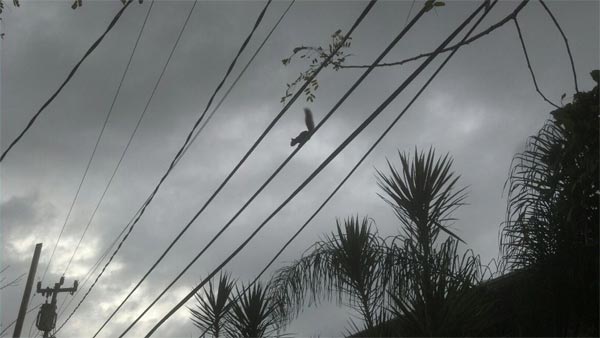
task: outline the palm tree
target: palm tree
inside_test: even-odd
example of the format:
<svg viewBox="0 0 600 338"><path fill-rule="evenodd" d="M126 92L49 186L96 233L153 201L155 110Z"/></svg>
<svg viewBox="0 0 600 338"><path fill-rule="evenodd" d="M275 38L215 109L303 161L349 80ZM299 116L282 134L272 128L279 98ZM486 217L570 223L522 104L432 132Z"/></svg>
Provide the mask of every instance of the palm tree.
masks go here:
<svg viewBox="0 0 600 338"><path fill-rule="evenodd" d="M208 282L208 289L205 289L203 296L200 292L194 295L196 302L196 309L189 309L192 316L192 322L203 332L209 332L215 338L219 337L226 331L227 327L226 315L228 311L228 302L236 281L231 280L231 275L226 273L220 274L217 288L215 290L212 280Z"/></svg>
<svg viewBox="0 0 600 338"><path fill-rule="evenodd" d="M575 94L573 102L552 112L552 116L535 136L530 138L525 151L514 157L508 183L508 204L506 221L502 230L501 245L504 257L510 268L529 274L528 283L522 287L522 302L515 307L523 309L522 316L528 318L520 328L524 334L547 335L577 335L587 325L587 334L598 335L598 197L600 186L598 182L599 123L598 90L598 85L591 92ZM591 75L598 83L598 70Z"/></svg>
<svg viewBox="0 0 600 338"><path fill-rule="evenodd" d="M358 216L345 219L342 225L338 219L336 223L336 231L315 244L298 260L289 265L278 270L273 279L274 294L283 306L280 316L288 320L292 319L301 309L305 304L305 300L307 296L310 302L318 302L323 298L330 300L334 297L340 303L344 302L359 312L367 329L373 329L377 322L384 295L385 286L381 268L384 257L384 251L381 246L382 241L373 230L367 217L360 220Z"/></svg>
<svg viewBox="0 0 600 338"><path fill-rule="evenodd" d="M402 167L399 171L388 161L389 175L377 170L378 184L385 194L381 196L394 210L401 226L401 233L387 246L393 258L386 274L392 277L389 290L391 299L388 307L395 317L396 335L422 336L444 336L480 334L487 325L487 312L489 308L481 294L473 288L482 279L482 270L479 258L470 251L466 251L462 256L458 253L458 242L464 242L448 227L455 219L451 217L452 213L463 204L466 196L464 188L457 188L459 177L451 171L452 161L448 154L438 160L432 148L426 154L415 149L412 161L408 153L398 153ZM438 238L442 232L449 237L438 246Z"/></svg>
<svg viewBox="0 0 600 338"><path fill-rule="evenodd" d="M449 227L452 212L464 203L465 188L457 188L458 177L451 170L452 161L448 155L437 160L432 149L426 154L415 151L413 159L407 154L399 154L402 169L398 170L388 162L389 176L377 170L378 182L385 196L381 196L394 210L400 222L401 233L390 241L383 240L372 229L366 217L359 221L358 217L346 219L343 226L337 221L337 232L316 243L298 260L279 270L274 279L276 293L284 307L283 316L288 320L299 313L308 295L309 302L317 302L323 298L330 299L335 295L338 302L345 301L360 314L364 323L364 329L359 335L375 336L388 335L455 335L480 333L487 322L483 320L489 308L481 294L472 287L482 279L480 259L469 250L461 256L458 252L458 241L463 242ZM438 238L442 232L449 237L439 245Z"/></svg>
<svg viewBox="0 0 600 338"><path fill-rule="evenodd" d="M241 290L236 287L236 295L235 300L232 304L231 309L227 316L229 324L228 329L227 328L229 337L260 337L271 336L279 329L277 320L275 316L278 306L275 300L271 295L270 290L270 284L264 285L260 282L256 282L250 287L245 288L242 284Z"/></svg>

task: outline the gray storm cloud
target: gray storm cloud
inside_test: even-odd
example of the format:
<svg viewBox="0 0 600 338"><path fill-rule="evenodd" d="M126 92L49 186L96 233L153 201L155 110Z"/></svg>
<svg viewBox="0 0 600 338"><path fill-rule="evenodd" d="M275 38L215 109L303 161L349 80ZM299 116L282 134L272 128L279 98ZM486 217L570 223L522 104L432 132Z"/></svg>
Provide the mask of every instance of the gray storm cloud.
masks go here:
<svg viewBox="0 0 600 338"><path fill-rule="evenodd" d="M512 156L543 123L552 109L535 92L513 25L508 24L492 34L460 50L428 90L325 209L271 269L298 257L311 243L334 228L336 218L357 214L373 216L382 235L392 235L398 231L392 210L378 197L374 168L385 169L386 159L397 162L397 151L433 147L454 157L454 168L469 191L468 204L457 212L456 232L486 261L498 255L498 230L506 208L502 193ZM307 65L296 62L287 68L280 63L296 46L325 44L336 29L347 30L366 4L358 1L298 1L202 134L170 176L105 275L61 334L67 337L90 337L223 179L280 109L286 83L292 82ZM80 180L150 1L136 2L25 137L2 162L1 182L2 266L11 265L11 275L27 271L35 242L45 243L38 275L45 267ZM132 217L162 175L262 9L263 2L199 2L149 109L66 278L81 278ZM84 1L84 6L73 12L65 2L22 1L22 6L3 12L1 149L11 141L105 27L120 5L120 1ZM321 74L315 103L297 102L273 130L230 183L103 332L102 336L117 336L238 209L291 151L288 140L304 127L302 108L309 105L318 122L359 76L362 70L325 71ZM192 2L188 1L157 1L89 172L44 283L52 283L59 278L140 115ZM215 245L130 334L139 337L255 228L369 113L403 81L416 64L376 70ZM242 280L250 280L317 207L418 89L435 64L400 97L265 229L240 256L226 268ZM538 79L546 96L558 102L562 93L573 94L573 82L563 40L539 4L533 1L519 16ZM549 2L569 38L582 91L592 87L588 72L598 67L598 3L594 1ZM379 2L354 34L349 64L369 64L403 27L411 1ZM384 61L394 61L432 50L476 5L472 2L451 1L444 7L427 15ZM288 329L299 335L337 336L343 333L351 313L331 303L306 310ZM289 3L276 0L239 63L244 63ZM197 336L184 308L160 330L160 336ZM2 292L2 322L5 326L16 317L23 284ZM502 2L480 27L494 23L512 10L515 2ZM26 321L27 331L33 317Z"/></svg>

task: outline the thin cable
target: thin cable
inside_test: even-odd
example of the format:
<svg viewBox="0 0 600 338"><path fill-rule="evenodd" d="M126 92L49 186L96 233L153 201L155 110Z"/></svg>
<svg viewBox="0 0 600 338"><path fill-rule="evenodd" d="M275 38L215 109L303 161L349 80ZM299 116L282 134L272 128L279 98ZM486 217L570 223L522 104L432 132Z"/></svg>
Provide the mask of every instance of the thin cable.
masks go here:
<svg viewBox="0 0 600 338"><path fill-rule="evenodd" d="M59 328L56 332L58 332L71 317L88 295L113 259L145 211L147 207L151 202L162 184L166 178L170 173L177 163L179 159L184 153L187 145L191 139L195 130L202 120L211 105L214 98L233 69L239 57L246 47L253 34L262 20L266 11L266 10L273 0L269 0L261 12L252 30L242 45L236 56L230 65L225 75L213 93L203 113L197 120L192 129L189 133L185 141L173 159L169 167L153 191L142 206L129 227L128 231L119 244L117 248L108 261L94 282L88 290L82 299L67 319ZM189 19L189 15L185 22L184 29ZM194 0L194 7L198 1ZM181 35L183 28L178 38L177 43Z"/></svg>
<svg viewBox="0 0 600 338"><path fill-rule="evenodd" d="M101 262L106 258L112 249L117 243L119 238L124 233L126 229L123 229L119 235L115 238L111 244L102 254L88 271L85 276L83 281L80 285L78 289L70 299L68 303L64 306L66 299L67 298L63 298L63 301L59 307L59 311L58 318L60 318L64 312L68 308L75 298L87 283L91 277L99 267Z"/></svg>
<svg viewBox="0 0 600 338"><path fill-rule="evenodd" d="M153 98L169 64L176 48L188 23L192 13L197 3L197 0L195 0L189 11L182 27L163 67L157 81L154 86L152 91L132 133L117 165L114 170L108 185L103 194L103 196L115 175L141 123L142 119L147 111L150 104ZM133 228L131 226L130 228L109 259L91 286L84 295L73 311L66 320L56 332L58 332L77 310L95 285L112 261L116 254L120 249L123 243ZM142 212L143 208L142 206L137 213ZM126 226L123 231L128 227Z"/></svg>
<svg viewBox="0 0 600 338"><path fill-rule="evenodd" d="M113 110L117 98L119 94L126 74L130 66L132 58L130 57L126 65L126 67L118 86L112 102L106 116L87 164L75 194L56 242L54 246L49 260L42 275L41 280L43 282L51 263L58 245L60 241L65 228L70 218L72 211L77 200L83 184L87 175L101 139ZM148 11L141 30L136 41L132 54L133 55L137 46L150 11ZM73 255L69 261L63 275L64 276L68 268L79 245L78 244ZM153 0L149 8L152 9ZM118 13L116 19L121 15ZM112 22L116 22L114 18ZM123 8L120 13L125 9ZM110 25L108 30L110 30ZM80 63L84 60L82 59Z"/></svg>
<svg viewBox="0 0 600 338"><path fill-rule="evenodd" d="M378 138L344 178L308 219L286 243L281 248L257 276L250 285L254 285L258 280L283 252L297 237L325 206L335 195L358 168L393 127L419 97L452 57L459 49L455 49L445 59L427 81L415 95L407 105ZM462 41L467 39L473 31L489 13L493 7L497 4L498 0L494 0L494 2L486 9L482 15L465 36Z"/></svg>
<svg viewBox="0 0 600 338"><path fill-rule="evenodd" d="M138 284L136 288L150 273L171 248L205 209L212 200L225 185L260 142L275 124L280 117L286 112L312 80L324 68L339 49L350 36L376 2L376 0L371 0L348 32L342 39L340 43L320 65L312 75L310 76L287 104L260 136L238 164L213 194L171 243L167 249L155 263ZM166 291L165 289L144 311L119 337L123 337L145 314L164 294ZM222 229L217 235L201 252L195 259L197 259L228 226L231 222L226 227ZM193 263L192 261L176 278L166 289L171 287ZM264 186L250 199L252 199L265 187ZM287 163L291 157L288 158L279 169ZM240 211L233 217L237 217L241 211ZM297 147L293 154L299 150ZM243 209L250 203L248 201Z"/></svg>
<svg viewBox="0 0 600 338"><path fill-rule="evenodd" d="M234 87L258 54L269 38L295 2L295 0L293 0L284 12L268 34L245 66L216 106L209 115L201 127L188 144L184 152L185 153L189 147L195 140L199 134L206 125L215 112L220 106ZM130 297L137 289L145 279L163 259L175 243L172 243L150 269L134 287L119 305L104 322L94 335L95 338L127 301ZM176 159L178 162L181 157Z"/></svg>
<svg viewBox="0 0 600 338"><path fill-rule="evenodd" d="M189 147L195 140L196 138L225 99L237 83L249 66L253 61L272 34L296 0L293 0L284 12L268 34L245 66L226 92L197 133L194 136L188 144L184 152L185 153ZM181 236L186 231L189 226L189 224L176 239L171 244L153 265L149 270L128 294L115 310L111 314L93 336L96 337L133 294L146 278L162 260ZM176 159L178 162L181 157Z"/></svg>
<svg viewBox="0 0 600 338"><path fill-rule="evenodd" d="M487 28L468 39L463 42L452 45L443 49L442 52L448 52L456 49L460 47L471 43L476 41L493 32L501 27L510 21L515 17L514 13L505 17L499 21L491 25ZM379 64L378 67L385 67L402 65L406 63L430 56L434 52L427 52L429 53L424 53L395 62L383 63ZM340 68L351 69L364 68L368 68L370 65L340 65Z"/></svg>
<svg viewBox="0 0 600 338"><path fill-rule="evenodd" d="M78 193L84 180L95 153L108 121L118 97L125 78L127 74L138 46L140 40L143 34L145 27L154 4L154 0L152 0L141 27L124 71L120 80L120 83L114 96L107 116L89 161L85 172L77 192ZM97 205L78 242L73 252L63 273L63 276L65 276L75 256L97 210L108 188L106 188L101 196L100 201ZM112 177L111 177L107 186L108 187L114 176L115 170ZM68 215L70 215L71 211L70 209ZM77 194L75 198L77 198Z"/></svg>
<svg viewBox="0 0 600 338"><path fill-rule="evenodd" d="M105 31L92 45L77 64L73 68L67 77L59 87L53 94L42 106L38 111L30 120L26 126L16 138L11 143L8 147L2 154L0 157L0 163L8 153L20 140L47 106L52 102L70 80L83 62L97 47L104 38L115 25L127 7L131 4L133 0L128 0L112 20Z"/></svg>
<svg viewBox="0 0 600 338"><path fill-rule="evenodd" d="M2 290L8 287L15 286L19 285L18 284L21 280L27 273L23 273L14 279L12 281L2 285L0 285L0 290Z"/></svg>
<svg viewBox="0 0 600 338"><path fill-rule="evenodd" d="M411 14L415 3L416 1L417 0L412 0L412 1L409 11L405 20L405 27L408 24L410 17Z"/></svg>
<svg viewBox="0 0 600 338"><path fill-rule="evenodd" d="M107 114L97 138L92 152L88 161L82 177L80 181L74 197L71 204L52 252L41 279L43 281L45 277L53 258L58 245L60 242L62 235L67 224L84 182L86 178L98 147L111 115L125 78L131 64L132 59L141 37L147 20L154 1L152 1L143 23L142 27L139 33L134 46L123 73ZM64 277L71 263L74 256L78 249L82 239L90 224L87 225L83 234L72 255L63 274Z"/></svg>
<svg viewBox="0 0 600 338"><path fill-rule="evenodd" d="M558 109L561 108L560 107L548 99L541 91L538 85L528 54L522 34L518 21L515 16L513 19L518 35L526 61L528 69L532 78L535 88L539 95L548 103Z"/></svg>
<svg viewBox="0 0 600 338"><path fill-rule="evenodd" d="M15 319L0 331L0 336L1 336L11 327L16 323L17 319ZM26 314L31 312L35 310L41 306L43 304L41 303L32 308L27 311Z"/></svg>
<svg viewBox="0 0 600 338"><path fill-rule="evenodd" d="M335 195L358 168L373 150L394 126L397 122L412 105L457 51L457 48L447 57L428 80L411 100L403 110L374 143L344 178L301 227L296 232L281 248L246 288L235 298L228 303L224 309L225 313L239 300L240 296L253 286L260 278L272 265L286 249L318 214ZM473 31L481 22L498 2L498 0L495 0L486 10L465 36L462 41L468 38ZM207 327L199 337L204 337L210 327Z"/></svg>
<svg viewBox="0 0 600 338"><path fill-rule="evenodd" d="M559 31L565 43L566 48L569 58L571 66L574 79L575 90L577 94L578 93L579 93L577 77L573 58L567 37L566 36L557 20L553 14L544 2L543 0L539 0L539 1L551 18L555 25Z"/></svg>
<svg viewBox="0 0 600 338"><path fill-rule="evenodd" d="M244 67L240 73L214 108L205 120L191 140L186 147L186 151L196 139L206 126L212 118L215 113L220 107L229 94L236 85L245 72L248 68L272 34L289 11L296 0L292 0L287 8L280 17L276 23L272 28L261 44Z"/></svg>
<svg viewBox="0 0 600 338"><path fill-rule="evenodd" d="M149 337L169 318L182 306L219 271L245 247L259 231L309 183L357 136L403 91L429 64L438 54L434 53L435 54L429 57L378 107L375 110L350 136L328 156L310 176L268 216L266 220L261 223L245 241L239 246L216 268L197 286L189 293L163 317L154 326L145 336ZM450 42L476 15L480 11L488 5L487 0L445 40L436 50L438 52Z"/></svg>
<svg viewBox="0 0 600 338"><path fill-rule="evenodd" d="M158 301L191 267L211 246L228 228L237 218L279 173L303 146L300 146L295 149L277 168L261 186L245 203L227 223L223 226L194 258L160 294L155 299L138 317L121 336L122 336L140 319L144 316L146 312L150 310ZM333 107L313 130L313 134L317 132L321 127L331 116L345 101L372 71L376 66L393 48L415 24L425 12L423 9L398 35L376 59L372 64L372 67L366 70L353 85ZM198 214L187 223L186 229L195 221ZM150 270L138 284L138 287L141 283L150 272Z"/></svg>

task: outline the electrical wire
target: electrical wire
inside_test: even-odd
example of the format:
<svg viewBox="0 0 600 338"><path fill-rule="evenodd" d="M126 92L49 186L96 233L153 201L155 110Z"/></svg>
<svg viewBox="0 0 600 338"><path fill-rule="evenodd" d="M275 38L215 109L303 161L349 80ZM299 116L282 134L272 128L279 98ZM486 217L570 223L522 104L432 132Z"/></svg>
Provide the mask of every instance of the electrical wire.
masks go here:
<svg viewBox="0 0 600 338"><path fill-rule="evenodd" d="M237 248L216 268L197 286L189 293L163 317L154 326L146 335L146 337L152 336L155 331L182 306L219 271L244 248L263 227L309 183L359 134L407 87L429 64L440 52L476 15L482 9L488 5L487 0L475 11L436 49L436 53L429 57L370 115L348 138L330 154L326 160L322 162L316 170L283 202L267 217L241 245Z"/></svg>
<svg viewBox="0 0 600 338"><path fill-rule="evenodd" d="M196 133L188 144L185 151L191 146L210 121L215 113L221 106L224 101L238 82L260 51L275 30L291 8L296 0L292 0L286 9L272 28L263 41L239 74L228 89L220 100L215 107L204 121Z"/></svg>
<svg viewBox="0 0 600 338"><path fill-rule="evenodd" d="M195 0L193 4L190 8L183 25L179 32L175 42L156 82L137 123L127 143L115 168L107 186L101 198L103 198L119 167L131 143L152 100L171 60L175 50L190 19L198 0ZM116 254L120 249L123 243L133 228L131 226L125 235L101 271L75 308L68 317L66 321L55 331L58 332L77 310L89 294L99 279L103 274L114 258ZM126 225L122 231L123 234L131 222ZM138 214L143 210L143 206L135 213Z"/></svg>
<svg viewBox="0 0 600 338"><path fill-rule="evenodd" d="M103 132L106 126L109 117L114 107L120 92L122 85L127 74L140 40L142 36L151 11L154 4L154 0L152 0L141 27L134 46L129 58L127 65L124 71L118 87L110 107L105 123L99 136L95 147L89 162L88 167L91 162ZM92 221L108 189L116 172L116 168L107 185L88 222L85 227L83 232L71 256L63 273L63 276L65 276L77 252L84 237L87 232ZM119 168L120 160L116 167ZM142 114L141 120L144 114Z"/></svg>
<svg viewBox="0 0 600 338"><path fill-rule="evenodd" d="M59 87L30 120L25 127L2 154L0 158L1 163L8 153L20 140L31 127L39 116L44 110L56 97L71 79L85 59L93 52L104 38L111 30L115 25L127 7L131 4L133 0L127 0L122 7L109 24L105 31L92 45L76 65L71 70L67 77Z"/></svg>
<svg viewBox="0 0 600 338"><path fill-rule="evenodd" d="M288 12L295 0L292 1L284 13L280 18L256 51L248 63L247 63L242 71L228 89L217 105L215 109L212 110L209 116L205 121L199 130L188 145L188 148L195 140L199 134L201 132L231 91L235 86L248 67L260 51L266 42L285 15ZM116 168L100 199L89 221L87 227L92 222L93 218L97 211L116 173ZM94 268L89 270L84 282L81 286L82 288L89 277L89 273L95 271L98 263L107 255L107 250L98 261L94 264ZM117 236L108 250L110 250L115 244L118 239L125 231L130 224L129 222L122 230L120 234ZM74 298L72 298L67 305L68 307ZM80 288L75 295L82 289ZM62 315L62 311L58 316Z"/></svg>
<svg viewBox="0 0 600 338"><path fill-rule="evenodd" d="M86 178L93 160L111 115L129 69L134 55L142 35L155 0L152 0L149 7L129 58L120 80L116 91L114 95L109 109L97 138L92 152L88 161L82 177L80 181L74 197L67 214L49 260L47 264L41 279L42 283L45 277L53 258L58 245L60 242L62 235L67 224L84 182ZM90 223L88 223L72 255L69 260L63 275L65 275L79 247L81 242L89 227Z"/></svg>
<svg viewBox="0 0 600 338"><path fill-rule="evenodd" d="M234 169L222 183L219 187L201 208L187 224L172 242L167 249L141 280L138 285L146 278L175 243L180 239L183 234L193 223L204 210L216 195L224 186L250 154L274 125L277 121L290 107L308 85L329 62L336 52L341 48L375 3L377 0L372 0L362 13L348 32L342 39L340 43L320 65L316 70L305 82L283 109L263 132L250 149ZM165 289L144 311L121 335L122 338L137 322L164 294L166 290ZM193 263L192 261L176 278L167 288L171 287ZM217 239L214 238L201 252L196 259ZM224 231L232 221L230 221L226 227L222 228L217 237ZM277 171L278 172L291 158L290 156ZM267 185L270 180L251 198L255 198L263 187ZM244 205L244 210L251 200ZM241 211L240 211L233 217L237 217ZM298 147L294 153L298 151Z"/></svg>
<svg viewBox="0 0 600 338"><path fill-rule="evenodd" d="M138 317L139 320L187 271L228 228L247 207L278 174L296 154L300 150L302 146L295 149L277 168L253 195L245 203L236 213L219 231L181 272L177 276L155 299ZM316 133L321 127L362 82L371 72L376 66L393 48L415 24L425 12L423 9L398 35L375 60L370 68L365 71L353 85L334 106L325 116L315 128L312 133ZM136 286L137 288L145 278L153 270L151 269ZM194 222L198 214L187 224L186 229ZM130 327L130 328L138 321L136 320ZM153 267L159 263L157 262Z"/></svg>
<svg viewBox="0 0 600 338"><path fill-rule="evenodd" d="M59 311L58 318L60 318L64 312L68 308L75 298L87 283L91 277L99 267L101 262L106 258L112 249L117 243L120 236L122 236L126 229L125 227L119 235L115 238L111 244L96 261L93 265L88 271L85 276L82 283L80 283L78 289L70 299L68 303L64 306L67 298L63 298L63 301L59 307Z"/></svg>
<svg viewBox="0 0 600 338"><path fill-rule="evenodd" d="M235 298L226 305L223 311L226 312L236 303L240 296L253 286L260 278L272 265L286 249L318 214L335 195L370 154L374 149L418 98L457 51L459 49L455 49L451 53L442 63L421 88L402 111L372 145L368 150L355 165L317 209L296 232L280 249L261 271L245 289L242 293ZM481 22L498 2L498 0L495 0L486 10L465 36L462 41L467 39L473 31ZM204 337L209 328L206 328L200 337Z"/></svg>
<svg viewBox="0 0 600 338"><path fill-rule="evenodd" d="M0 331L0 337L11 327L16 323L17 319L15 319ZM41 303L40 303L27 311L26 314L27 314L35 310L41 306L43 304Z"/></svg>
<svg viewBox="0 0 600 338"><path fill-rule="evenodd" d="M185 141L173 159L169 167L153 191L136 214L133 220L128 225L129 229L105 265L102 270L79 303L63 324L58 328L57 333L72 316L91 291L97 282L111 262L145 211L147 207L151 202L166 178L174 168L180 158L185 152L195 130L202 120L211 105L214 98L223 85L225 81L233 69L239 57L246 47L253 34L262 20L266 10L273 0L269 0L261 12L251 32L242 45L236 56L230 65L225 75L213 93L203 113L197 120L192 129L189 133ZM177 42L178 42L188 21L192 11L198 0L195 0L189 15L178 37ZM173 47L169 60L174 50ZM153 90L151 97L155 94ZM166 64L161 76L166 68Z"/></svg>
<svg viewBox="0 0 600 338"><path fill-rule="evenodd" d="M291 8L295 1L293 0L283 13L262 42L261 44L228 89L224 95L212 111L201 127L188 144L184 152L189 148L214 114L238 82L260 51L275 30ZM93 336L96 337L107 324L111 320L137 289L145 279L163 259L175 243L179 237L171 243L171 244L153 265L150 269L134 287L119 305L111 314ZM180 156L177 161L182 158ZM185 232L186 228L181 232Z"/></svg>

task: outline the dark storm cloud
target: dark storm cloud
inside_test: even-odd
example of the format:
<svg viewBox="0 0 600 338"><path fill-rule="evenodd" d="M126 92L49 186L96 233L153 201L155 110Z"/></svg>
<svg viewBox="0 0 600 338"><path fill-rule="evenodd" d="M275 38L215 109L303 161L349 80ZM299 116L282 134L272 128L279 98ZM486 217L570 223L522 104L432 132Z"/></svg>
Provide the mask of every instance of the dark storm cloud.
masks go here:
<svg viewBox="0 0 600 338"><path fill-rule="evenodd" d="M535 92L512 24L508 24L487 37L461 49L427 91L340 192L271 269L297 258L309 245L334 228L336 216L368 215L374 218L382 236L399 232L393 213L378 197L374 168L386 169L386 158L397 164L397 152L433 146L440 155L449 152L454 158L454 168L469 191L468 205L458 211L455 229L485 261L497 255L497 233L505 211L502 189L512 156L542 124L551 109ZM365 4L361 2L322 2L298 1L230 96L170 176L105 275L62 334L66 336L91 336L178 232L188 222L280 109L285 86L307 66L297 62L286 68L280 63L296 45L327 44L329 35L339 28L346 31ZM34 243L45 242L40 267L45 267L104 119L149 4L147 0L141 6L134 2L114 29L31 130L2 163L2 191L3 263L26 272ZM133 142L67 276L67 283L81 278L132 217L164 171L265 3L259 2L199 2L196 9ZM21 7L4 12L2 50L2 113L0 138L3 150L99 34L121 4L117 1L88 2L74 12L64 2L23 2ZM290 152L289 139L303 129L302 106L309 105L319 121L363 71L343 70L320 74L316 103L307 104L302 97L265 139L228 185L104 331L106 338L120 333L232 216ZM96 155L45 281L50 283L60 276L138 119L192 2L160 1L156 3ZM238 244L419 64L415 63L401 67L376 70L218 241L130 334L139 337ZM424 77L409 88L303 192L276 216L241 255L226 267L242 280L249 280L312 213L422 84ZM562 39L539 5L533 2L522 12L521 22L539 82L547 96L557 102L562 93L573 94L572 80ZM582 91L591 87L588 72L598 66L598 2L551 2L572 46ZM389 1L378 3L353 36L352 64L369 64L402 28L411 2ZM430 50L474 8L474 2L448 2L447 6L425 17L385 60L394 61ZM331 304L307 310L288 330L301 335L340 335L347 322L348 310ZM276 1L234 71L235 76L288 3ZM161 329L160 336L188 336L197 334L183 309ZM20 291L3 295L3 324L13 320L20 296ZM510 12L515 3L505 2L481 24L484 28Z"/></svg>

